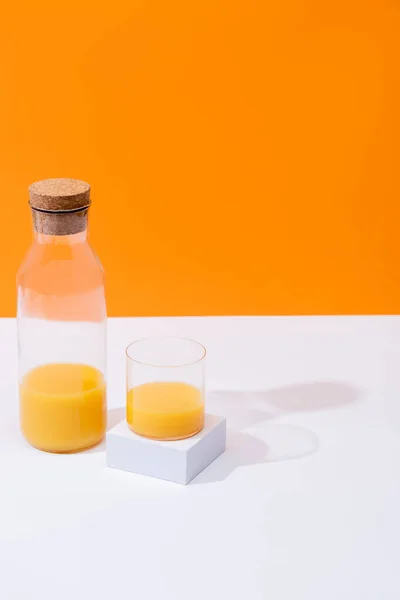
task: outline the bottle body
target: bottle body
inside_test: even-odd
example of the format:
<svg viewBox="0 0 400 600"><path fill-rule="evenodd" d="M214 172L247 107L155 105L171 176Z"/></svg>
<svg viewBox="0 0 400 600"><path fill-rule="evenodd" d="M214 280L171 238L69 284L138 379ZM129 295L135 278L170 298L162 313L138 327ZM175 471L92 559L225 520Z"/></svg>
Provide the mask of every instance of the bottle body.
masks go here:
<svg viewBox="0 0 400 600"><path fill-rule="evenodd" d="M18 334L20 418L22 433L30 444L42 450L52 452L74 452L93 446L103 439L106 427L106 309L103 270L87 240L86 229L76 233L57 235L35 231L35 239L22 264L17 276L18 305L17 310ZM53 219L69 218L61 215L53 215Z"/></svg>

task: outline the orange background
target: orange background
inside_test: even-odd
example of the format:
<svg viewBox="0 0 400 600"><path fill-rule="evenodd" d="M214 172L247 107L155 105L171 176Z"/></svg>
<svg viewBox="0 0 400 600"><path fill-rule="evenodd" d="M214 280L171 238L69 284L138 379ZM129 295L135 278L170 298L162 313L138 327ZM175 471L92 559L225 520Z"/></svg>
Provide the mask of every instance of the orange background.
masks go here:
<svg viewBox="0 0 400 600"><path fill-rule="evenodd" d="M29 183L40 178L66 176L89 180L93 188L92 241L106 269L110 315L398 313L400 305L399 259L400 193L400 10L397 0L339 0L324 2L316 0L117 0L110 2L87 0L61 1L3 2L0 26L0 175L2 210L0 315L15 315L15 273L32 235L26 194Z"/></svg>

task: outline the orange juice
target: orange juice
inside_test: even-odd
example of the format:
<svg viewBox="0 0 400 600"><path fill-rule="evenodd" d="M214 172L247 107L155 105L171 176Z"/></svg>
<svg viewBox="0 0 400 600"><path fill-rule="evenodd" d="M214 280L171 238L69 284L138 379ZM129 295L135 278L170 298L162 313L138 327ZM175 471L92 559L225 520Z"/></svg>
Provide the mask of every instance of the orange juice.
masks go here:
<svg viewBox="0 0 400 600"><path fill-rule="evenodd" d="M191 385L180 382L152 382L133 387L127 394L127 421L130 428L136 433L149 438L167 440L181 439L194 435L204 427L204 400L201 390Z"/></svg>
<svg viewBox="0 0 400 600"><path fill-rule="evenodd" d="M22 432L30 444L44 451L63 453L85 449L101 441L105 433L106 421L106 391L104 377L96 368L81 364L63 363L41 365L31 370L23 377L20 387L20 416Z"/></svg>

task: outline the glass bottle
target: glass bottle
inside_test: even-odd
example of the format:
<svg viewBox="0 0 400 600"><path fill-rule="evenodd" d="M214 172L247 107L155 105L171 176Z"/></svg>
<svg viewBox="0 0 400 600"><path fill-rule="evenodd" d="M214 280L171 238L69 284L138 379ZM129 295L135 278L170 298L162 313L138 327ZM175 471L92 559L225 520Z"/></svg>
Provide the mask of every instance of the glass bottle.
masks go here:
<svg viewBox="0 0 400 600"><path fill-rule="evenodd" d="M104 438L106 423L106 310L103 269L87 240L87 221L90 202L90 185L84 182L71 179L48 179L31 184L29 190L34 229L34 240L19 270L17 277L18 306L17 310L19 370L20 423L23 435L31 445L41 450L60 453L79 451L95 445Z"/></svg>

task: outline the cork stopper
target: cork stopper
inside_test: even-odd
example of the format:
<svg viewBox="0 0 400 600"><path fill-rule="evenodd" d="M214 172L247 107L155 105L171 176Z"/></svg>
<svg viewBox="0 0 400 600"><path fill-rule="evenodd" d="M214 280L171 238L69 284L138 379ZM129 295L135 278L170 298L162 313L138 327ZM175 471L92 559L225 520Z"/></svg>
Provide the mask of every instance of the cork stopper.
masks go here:
<svg viewBox="0 0 400 600"><path fill-rule="evenodd" d="M34 183L29 186L30 205L32 209L33 220L36 231L50 235L71 235L85 230L87 225L87 210L90 204L90 185L83 181L64 178L42 180Z"/></svg>

